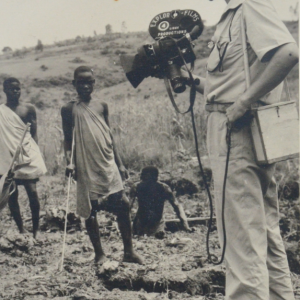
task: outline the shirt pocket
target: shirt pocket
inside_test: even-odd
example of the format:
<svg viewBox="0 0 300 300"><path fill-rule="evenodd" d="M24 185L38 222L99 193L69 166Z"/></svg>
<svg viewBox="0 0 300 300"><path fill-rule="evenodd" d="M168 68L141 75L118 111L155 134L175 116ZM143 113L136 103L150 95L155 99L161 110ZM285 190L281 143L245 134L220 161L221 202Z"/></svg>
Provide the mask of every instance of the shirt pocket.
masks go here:
<svg viewBox="0 0 300 300"><path fill-rule="evenodd" d="M209 73L212 73L217 71L222 73L223 69L223 62L226 56L227 51L229 46L231 42L230 42L229 38L220 38L217 42L211 41L214 44L207 62L206 68Z"/></svg>

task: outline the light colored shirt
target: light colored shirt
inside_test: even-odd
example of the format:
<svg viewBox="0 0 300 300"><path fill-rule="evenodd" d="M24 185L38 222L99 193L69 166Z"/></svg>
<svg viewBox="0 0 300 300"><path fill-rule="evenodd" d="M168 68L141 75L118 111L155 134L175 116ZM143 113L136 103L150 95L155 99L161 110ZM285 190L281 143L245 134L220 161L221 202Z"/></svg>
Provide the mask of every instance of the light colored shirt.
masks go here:
<svg viewBox="0 0 300 300"><path fill-rule="evenodd" d="M246 88L243 53L242 48L241 25L242 9L246 33L248 54L250 66L251 82L255 81L260 73L265 69L268 63L268 52L282 45L289 43L295 43L295 41L290 33L279 17L275 9L270 0L231 0L225 9L218 24L214 35L210 43L212 50L207 63L207 72L206 83L204 91L204 97L208 103L233 103L245 92ZM279 102L282 89L282 83L277 88L260 100L266 103L270 103Z"/></svg>

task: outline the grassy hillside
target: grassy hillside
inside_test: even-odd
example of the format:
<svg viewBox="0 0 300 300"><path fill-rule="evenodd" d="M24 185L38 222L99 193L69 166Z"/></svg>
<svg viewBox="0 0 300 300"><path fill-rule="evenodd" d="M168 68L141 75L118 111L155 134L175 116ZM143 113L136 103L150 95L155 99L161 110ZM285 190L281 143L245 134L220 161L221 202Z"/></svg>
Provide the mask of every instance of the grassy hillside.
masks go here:
<svg viewBox="0 0 300 300"><path fill-rule="evenodd" d="M18 50L12 55L0 55L0 82L9 75L19 78L22 83L22 101L34 103L38 110L38 132L40 146L45 156L48 169L50 174L56 173L62 157L61 148L62 135L61 130L60 107L66 102L75 98L76 94L71 84L74 69L80 65L87 65L93 67L96 78L96 85L94 97L109 103L110 111L111 125L123 159L128 168L139 169L146 164L152 163L162 167L171 166L176 158L178 150L183 150L185 154L195 156L194 151L190 117L177 115L171 105L162 80L154 78L146 78L136 90L127 81L119 62L119 54L135 54L138 47L144 44L154 42L146 31L137 33L102 35L95 37L71 39L46 46L43 53L35 53L34 49ZM205 66L208 49L207 44L214 31L214 27L207 27L200 38L195 41L195 52L198 58L195 67L195 74L203 75L205 71ZM205 154L205 120L203 110L203 98L198 94L195 108L198 130L200 137L202 154ZM289 83L293 100L298 98L298 66L289 74ZM174 96L182 109L188 106L188 92ZM292 22L286 24L294 36L298 40L298 23ZM5 95L0 93L0 102L5 102Z"/></svg>

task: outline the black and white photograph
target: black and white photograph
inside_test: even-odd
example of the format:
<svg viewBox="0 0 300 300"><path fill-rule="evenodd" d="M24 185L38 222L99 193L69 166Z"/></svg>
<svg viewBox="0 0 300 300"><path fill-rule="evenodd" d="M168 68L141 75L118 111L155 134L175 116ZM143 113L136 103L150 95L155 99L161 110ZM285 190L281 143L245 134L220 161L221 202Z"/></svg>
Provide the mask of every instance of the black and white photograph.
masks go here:
<svg viewBox="0 0 300 300"><path fill-rule="evenodd" d="M0 14L0 297L4 300L168 300L300 300L299 93L299 0L121 0L2 0Z"/></svg>

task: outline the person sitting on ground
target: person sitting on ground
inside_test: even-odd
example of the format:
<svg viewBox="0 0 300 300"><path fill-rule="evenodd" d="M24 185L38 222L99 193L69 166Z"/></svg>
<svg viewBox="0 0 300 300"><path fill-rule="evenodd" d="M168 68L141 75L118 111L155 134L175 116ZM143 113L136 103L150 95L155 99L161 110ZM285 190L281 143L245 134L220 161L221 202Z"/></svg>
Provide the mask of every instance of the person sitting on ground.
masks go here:
<svg viewBox="0 0 300 300"><path fill-rule="evenodd" d="M91 95L94 89L95 78L92 69L82 65L75 70L73 84L77 91L78 95L77 101L72 101L63 106L61 110L62 121L64 136L64 143L68 167L66 171L67 177L71 173L77 181L77 214L86 219L86 227L95 252L95 263L102 264L106 258L101 245L99 227L97 220L97 212L100 210L105 210L116 215L124 246L124 254L123 261L142 264L143 262L140 256L134 252L132 244L132 232L130 218L129 202L125 195L122 180L126 180L127 171L123 165L116 148L109 125L108 110L108 105L98 99L92 99ZM75 164L73 165L71 161L72 137L72 131L74 132L75 146Z"/></svg>
<svg viewBox="0 0 300 300"><path fill-rule="evenodd" d="M6 103L0 105L0 178L8 172L13 156L20 142L27 123L31 124L30 129L25 136L20 157L18 159L18 167L14 174L14 179L16 184L16 188L10 196L8 203L11 214L17 225L21 234L25 232L18 202L18 186L23 185L29 198L31 213L32 211L33 237L36 238L39 226L39 214L40 206L36 187L36 183L41 175L45 174L46 168L37 143L37 123L35 107L31 104L27 103L20 103L21 87L18 79L11 77L4 81L3 88L7 98Z"/></svg>
<svg viewBox="0 0 300 300"><path fill-rule="evenodd" d="M138 201L138 210L133 222L133 233L136 235L146 235L150 236L153 235L158 238L163 238L165 234L165 222L163 216L164 204L167 199L174 209L176 214L180 220L185 230L190 232L193 230L189 227L185 213L181 205L177 202L171 189L168 185L158 181L159 170L153 166L148 166L143 168L140 177L141 181L133 185L130 191L130 197L132 200L131 208L133 205L136 198Z"/></svg>

